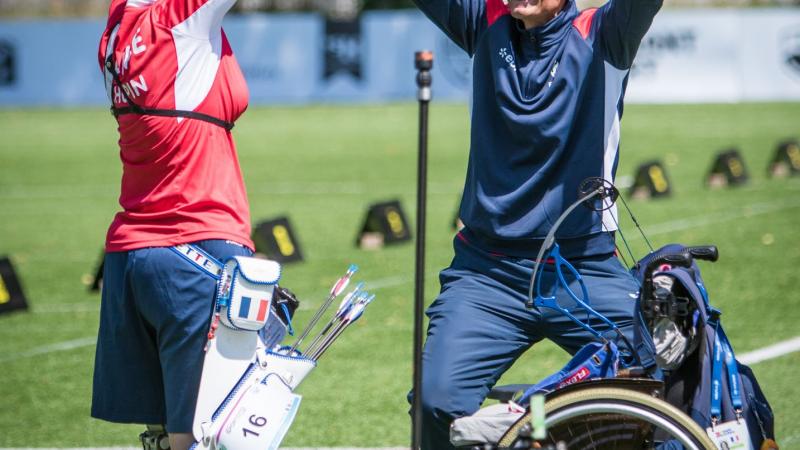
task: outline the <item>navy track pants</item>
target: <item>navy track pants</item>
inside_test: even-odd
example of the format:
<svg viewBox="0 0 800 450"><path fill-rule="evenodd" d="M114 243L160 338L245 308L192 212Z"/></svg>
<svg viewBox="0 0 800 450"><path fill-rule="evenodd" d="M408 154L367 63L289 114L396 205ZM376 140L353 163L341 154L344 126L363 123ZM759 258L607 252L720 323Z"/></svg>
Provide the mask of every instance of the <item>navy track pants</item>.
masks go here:
<svg viewBox="0 0 800 450"><path fill-rule="evenodd" d="M525 307L534 260L494 255L476 247L458 235L454 241L455 255L450 267L440 273L441 293L426 312L430 320L423 355L422 405L423 409L422 437L424 450L444 450L453 448L449 441L449 426L454 419L476 412L494 384L519 356L538 341L548 338L572 355L587 343L594 341L595 337L559 312L551 309L529 310ZM605 255L569 262L578 270L587 286L593 308L616 324L633 343L633 312L639 285L614 255ZM554 265L546 265L542 278L542 295L552 295L555 277ZM556 294L560 305L572 309L576 304L561 288ZM616 341L614 332L606 336L615 341L624 355L630 354L623 342ZM572 276L566 278L574 292L581 293L580 287ZM599 331L605 331L609 328L596 319L590 323ZM583 320L587 316L578 309L572 313Z"/></svg>

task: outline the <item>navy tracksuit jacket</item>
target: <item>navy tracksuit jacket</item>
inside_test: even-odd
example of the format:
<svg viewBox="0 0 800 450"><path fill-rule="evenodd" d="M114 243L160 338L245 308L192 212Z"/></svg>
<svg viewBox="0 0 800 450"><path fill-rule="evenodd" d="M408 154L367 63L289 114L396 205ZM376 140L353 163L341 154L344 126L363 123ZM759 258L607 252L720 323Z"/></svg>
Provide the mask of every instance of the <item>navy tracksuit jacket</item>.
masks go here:
<svg viewBox="0 0 800 450"><path fill-rule="evenodd" d="M578 198L579 185L586 177L603 177L612 182L617 164L624 89L638 45L661 5L661 0L612 0L600 8L578 12L573 0L567 0L561 13L545 25L528 30L510 16L502 0L415 0L420 9L474 60L471 148L460 216L466 227L454 240L455 257L450 267L440 273L441 293L427 311L430 321L423 356L422 404L423 408L422 440L424 450L450 449L448 427L454 418L475 412L492 386L523 352L541 339L550 339L572 354L595 338L563 315L551 310L528 310L524 307L534 259L542 241L563 211ZM615 208L600 215L585 208L576 208L555 234L564 256L572 262L585 281L594 308L615 323L631 340L633 336L632 318L638 284L614 255ZM540 286L546 296L554 293L562 306L574 305L562 289L554 290L555 278L552 266L545 267ZM581 292L576 280L569 280L571 290Z"/></svg>
<svg viewBox="0 0 800 450"><path fill-rule="evenodd" d="M470 158L459 217L485 248L506 254L524 256L535 252L561 212L577 199L579 184L588 177L603 177L613 182L617 164L623 95L633 59L640 42L661 4L661 0L613 0L600 8L578 12L573 0L568 0L561 14L543 26L528 30L509 15L501 0L415 0L420 9L458 45L474 57L473 100ZM613 207L603 218L583 207L574 212L560 228L557 235L565 257L584 256L614 252L613 235L604 231L616 230Z"/></svg>

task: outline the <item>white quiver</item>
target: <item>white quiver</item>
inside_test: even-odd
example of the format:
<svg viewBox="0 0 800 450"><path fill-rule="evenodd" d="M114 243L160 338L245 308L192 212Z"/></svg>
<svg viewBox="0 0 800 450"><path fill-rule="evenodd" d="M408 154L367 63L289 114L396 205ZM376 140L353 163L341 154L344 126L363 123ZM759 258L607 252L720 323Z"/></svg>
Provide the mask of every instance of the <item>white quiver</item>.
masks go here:
<svg viewBox="0 0 800 450"><path fill-rule="evenodd" d="M277 449L295 417L301 398L292 392L317 364L299 355L290 356L274 353L265 348L257 333L266 326L269 319L273 291L280 277L280 265L274 261L238 256L226 261L219 282L215 310L201 380L193 425L193 434L197 442L195 448L214 450L258 450Z"/></svg>

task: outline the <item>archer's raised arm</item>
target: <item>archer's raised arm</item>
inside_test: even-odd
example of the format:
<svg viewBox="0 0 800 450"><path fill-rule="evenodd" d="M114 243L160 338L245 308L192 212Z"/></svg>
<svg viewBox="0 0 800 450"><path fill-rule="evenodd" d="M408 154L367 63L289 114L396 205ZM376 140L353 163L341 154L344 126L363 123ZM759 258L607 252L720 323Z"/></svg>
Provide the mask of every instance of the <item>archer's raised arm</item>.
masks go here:
<svg viewBox="0 0 800 450"><path fill-rule="evenodd" d="M417 6L451 39L471 56L474 52L479 35L486 27L486 0L414 0Z"/></svg>
<svg viewBox="0 0 800 450"><path fill-rule="evenodd" d="M606 48L608 61L618 69L628 69L632 66L635 55L644 36L650 27L655 16L662 6L663 0L611 0L600 9L602 16L599 31Z"/></svg>

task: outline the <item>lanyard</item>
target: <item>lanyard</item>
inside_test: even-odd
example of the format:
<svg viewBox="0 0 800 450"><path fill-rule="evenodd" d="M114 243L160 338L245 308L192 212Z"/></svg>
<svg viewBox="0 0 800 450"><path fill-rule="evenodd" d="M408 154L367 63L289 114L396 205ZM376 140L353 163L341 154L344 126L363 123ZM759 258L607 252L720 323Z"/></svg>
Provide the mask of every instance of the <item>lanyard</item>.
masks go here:
<svg viewBox="0 0 800 450"><path fill-rule="evenodd" d="M729 342L722 328L715 322L715 332L714 351L712 371L712 386L711 413L712 423L719 421L722 416L721 412L722 396L722 378L723 354L724 352L724 364L727 368L728 382L732 405L737 415L737 419L741 416L742 406L742 402L738 366Z"/></svg>

